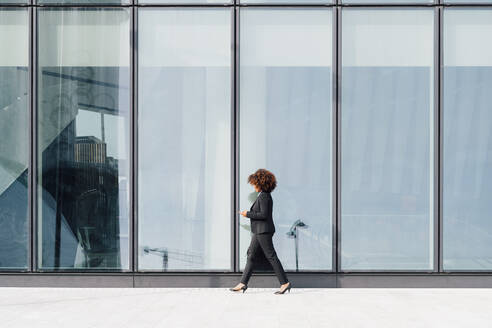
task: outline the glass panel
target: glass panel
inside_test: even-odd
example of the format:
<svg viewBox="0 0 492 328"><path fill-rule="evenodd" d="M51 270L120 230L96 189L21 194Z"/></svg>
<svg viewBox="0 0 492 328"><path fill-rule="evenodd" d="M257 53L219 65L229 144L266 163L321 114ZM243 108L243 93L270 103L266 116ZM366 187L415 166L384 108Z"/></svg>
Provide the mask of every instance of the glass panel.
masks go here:
<svg viewBox="0 0 492 328"><path fill-rule="evenodd" d="M241 10L240 125L240 210L248 210L257 195L251 185L247 184L247 177L259 168L271 170L277 176L278 186L272 193L274 203L273 216L276 228L274 243L278 255L285 269L296 270L296 261L300 270L330 270L332 266L332 146L332 84L331 80L332 48L332 9L267 9L249 8ZM250 219L240 216L240 265L244 268L250 237ZM287 235L296 220L302 220L307 226L297 231L298 255L296 259L296 242Z"/></svg>
<svg viewBox="0 0 492 328"><path fill-rule="evenodd" d="M41 9L39 13L38 50L39 69L38 74L38 212L39 266L44 269L56 268L71 269L128 269L129 257L129 213L128 209L129 195L128 185L129 173L129 76L129 11L125 9L70 9L56 10Z"/></svg>
<svg viewBox="0 0 492 328"><path fill-rule="evenodd" d="M262 4L313 4L320 4L322 3L331 4L335 1L331 0L240 0L240 3L255 4L255 3Z"/></svg>
<svg viewBox="0 0 492 328"><path fill-rule="evenodd" d="M344 9L342 20L342 114L341 220L341 262L343 270L424 270L433 268L433 59L433 9L421 9L411 10L379 9Z"/></svg>
<svg viewBox="0 0 492 328"><path fill-rule="evenodd" d="M0 4L15 4L20 3L24 4L25 3L29 3L29 0L0 0Z"/></svg>
<svg viewBox="0 0 492 328"><path fill-rule="evenodd" d="M443 0L445 4L446 3L452 3L469 4L473 4L488 3L492 3L492 0Z"/></svg>
<svg viewBox="0 0 492 328"><path fill-rule="evenodd" d="M139 193L139 270L229 270L231 263L231 67L231 9L141 9L139 13L139 151Z"/></svg>
<svg viewBox="0 0 492 328"><path fill-rule="evenodd" d="M408 4L419 3L430 4L434 3L434 0L340 0L343 2L341 3L356 4L387 4L385 3L392 4Z"/></svg>
<svg viewBox="0 0 492 328"><path fill-rule="evenodd" d="M1 9L0 14L0 44L8 46L8 51L0 51L0 269L27 268L28 234L28 169L29 147L29 98L28 93L29 87L28 58L29 51L28 40L28 10L17 10Z"/></svg>
<svg viewBox="0 0 492 328"><path fill-rule="evenodd" d="M233 0L138 0L139 5L140 4L228 4L233 2Z"/></svg>
<svg viewBox="0 0 492 328"><path fill-rule="evenodd" d="M131 3L131 0L33 0L40 4L91 4L100 5L109 4L107 5L116 4L114 5L121 4L127 4ZM17 1L19 0L14 0Z"/></svg>
<svg viewBox="0 0 492 328"><path fill-rule="evenodd" d="M492 193L492 134L491 130L492 116L492 95L490 91L492 84L492 45L489 41L492 34L492 9L469 10L465 9L445 9L444 14L444 53L443 146L443 264L445 270L492 270L492 223L490 219L492 208L490 197Z"/></svg>

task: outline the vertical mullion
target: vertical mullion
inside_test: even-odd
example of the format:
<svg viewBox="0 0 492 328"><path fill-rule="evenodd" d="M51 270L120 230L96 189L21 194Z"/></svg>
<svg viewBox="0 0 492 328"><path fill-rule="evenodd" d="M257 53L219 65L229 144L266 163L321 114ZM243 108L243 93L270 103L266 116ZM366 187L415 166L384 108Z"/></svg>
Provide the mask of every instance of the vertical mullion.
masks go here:
<svg viewBox="0 0 492 328"><path fill-rule="evenodd" d="M342 69L342 40L341 36L342 30L342 7L336 7L337 14L336 25L336 60L337 58L336 65L336 115L335 119L336 129L335 133L336 137L336 179L335 183L336 191L336 232L336 272L342 271L341 268L341 196L341 139L341 109Z"/></svg>
<svg viewBox="0 0 492 328"><path fill-rule="evenodd" d="M438 258L437 269L439 272L443 272L443 177L443 102L443 28L443 8L441 5L438 9L438 50L437 67L438 71L437 73L438 85L437 96L439 100L437 111L438 131L439 131L437 140L438 148L438 194L437 200L438 212L438 229L437 234L438 240L437 244L438 248L437 254Z"/></svg>
<svg viewBox="0 0 492 328"><path fill-rule="evenodd" d="M137 199L138 195L138 162L137 121L137 110L138 106L137 93L138 89L137 34L138 14L136 6L131 6L130 43L130 65L131 83L130 102L131 106L130 125L130 141L131 153L130 170L130 190L131 194L130 201L130 225L129 229L130 263L130 270L133 272L138 271L138 203Z"/></svg>
<svg viewBox="0 0 492 328"><path fill-rule="evenodd" d="M439 220L440 213L439 206L439 197L440 189L439 184L440 178L439 165L440 161L439 150L439 138L440 134L439 125L439 106L440 102L439 93L439 46L440 30L439 7L434 7L434 38L433 36L434 49L433 53L434 59L434 63L433 78L434 82L433 91L433 134L433 154L431 154L433 157L433 217L433 272L439 271L439 251L440 253Z"/></svg>
<svg viewBox="0 0 492 328"><path fill-rule="evenodd" d="M331 218L332 222L332 271L337 271L337 256L338 252L337 241L337 185L336 183L337 179L337 93L338 85L337 80L338 74L337 63L338 59L337 52L338 49L337 44L337 21L338 7L332 7L332 20L333 18L332 27L332 106L331 110L332 114L331 116L332 120L332 138L331 142L332 148L332 156L331 160L332 166L331 174L332 194L332 214Z"/></svg>
<svg viewBox="0 0 492 328"><path fill-rule="evenodd" d="M37 189L38 159L37 141L38 137L37 132L37 78L38 74L37 69L37 57L38 35L37 29L38 13L38 9L35 7L31 7L30 10L30 57L30 77L31 81L30 104L30 168L30 177L29 181L31 189L29 194L30 200L30 232L31 236L30 241L31 256L30 263L32 271L38 271L38 230Z"/></svg>
<svg viewBox="0 0 492 328"><path fill-rule="evenodd" d="M33 183L33 130L33 64L33 12L34 8L29 6L28 11L28 64L28 79L29 83L28 96L28 130L29 128L28 137L29 146L28 169L28 236L27 234L28 254L27 260L28 271L33 271L33 246L32 242L33 230L33 192L32 192L34 184Z"/></svg>
<svg viewBox="0 0 492 328"><path fill-rule="evenodd" d="M233 15L233 47L232 60L233 64L232 68L233 80L232 114L233 142L232 149L233 165L234 169L232 173L233 189L233 204L232 209L233 213L233 245L232 249L233 265L233 272L240 272L239 253L240 255L239 236L239 217L238 213L239 203L239 109L239 67L240 63L239 58L239 36L240 30L239 26L240 18L240 7L235 5L232 15Z"/></svg>

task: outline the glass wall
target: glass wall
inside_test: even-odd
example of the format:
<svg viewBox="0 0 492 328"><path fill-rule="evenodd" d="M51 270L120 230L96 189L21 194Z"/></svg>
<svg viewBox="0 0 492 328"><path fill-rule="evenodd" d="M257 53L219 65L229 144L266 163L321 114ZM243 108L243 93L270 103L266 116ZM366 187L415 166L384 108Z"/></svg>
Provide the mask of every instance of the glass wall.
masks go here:
<svg viewBox="0 0 492 328"><path fill-rule="evenodd" d="M429 270L433 268L433 102L433 9L342 9L342 37L341 164L341 270Z"/></svg>
<svg viewBox="0 0 492 328"><path fill-rule="evenodd" d="M444 10L443 49L444 66L443 91L443 224L443 266L445 270L492 270L492 205L490 198L492 191L492 95L490 91L492 84L492 44L488 41L492 32L492 9L448 9Z"/></svg>
<svg viewBox="0 0 492 328"><path fill-rule="evenodd" d="M125 9L43 9L38 11L38 100L37 105L38 151L38 260L40 269L129 269L129 141L130 89L129 60L130 48L129 31L130 11Z"/></svg>
<svg viewBox="0 0 492 328"><path fill-rule="evenodd" d="M231 270L231 264L231 117L231 27L232 17L231 9L153 9L139 10L139 91L138 146L139 162L138 166L139 270Z"/></svg>
<svg viewBox="0 0 492 328"><path fill-rule="evenodd" d="M28 11L24 9L0 9L0 44L7 45L0 53L0 269L27 268L28 240L28 170L29 148L29 74L28 70L29 56L28 33L29 29L28 18Z"/></svg>
<svg viewBox="0 0 492 328"><path fill-rule="evenodd" d="M492 183L492 46L492 6L482 4L492 0L443 0L444 4L431 0L83 0L0 0L0 113L0 271L42 271L241 272L245 265L251 236L250 221L236 212L249 209L258 196L246 178L261 167L273 171L279 183L273 193L274 243L281 262L288 271L353 272L409 272L454 271L492 272L492 206L488 200ZM442 60L442 72L434 65Z"/></svg>
<svg viewBox="0 0 492 328"><path fill-rule="evenodd" d="M332 90L332 9L270 9L249 8L241 10L240 25L240 127L239 200L240 210L248 210L257 195L251 185L247 184L247 176L260 168L266 168L276 175L278 186L272 193L274 203L273 216L276 227L274 242L278 255L286 269L295 270L297 261L299 270L332 270ZM240 216L240 265L244 268L250 237L249 219ZM298 219L308 226L298 229L298 258L296 259L295 240L286 235Z"/></svg>

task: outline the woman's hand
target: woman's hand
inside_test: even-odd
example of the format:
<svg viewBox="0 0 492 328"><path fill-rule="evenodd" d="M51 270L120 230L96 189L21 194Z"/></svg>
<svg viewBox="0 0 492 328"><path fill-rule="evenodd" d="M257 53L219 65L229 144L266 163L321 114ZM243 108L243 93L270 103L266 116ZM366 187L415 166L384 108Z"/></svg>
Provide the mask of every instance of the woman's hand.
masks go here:
<svg viewBox="0 0 492 328"><path fill-rule="evenodd" d="M244 211L239 211L239 212L242 216L246 217L247 210L246 212L246 210Z"/></svg>

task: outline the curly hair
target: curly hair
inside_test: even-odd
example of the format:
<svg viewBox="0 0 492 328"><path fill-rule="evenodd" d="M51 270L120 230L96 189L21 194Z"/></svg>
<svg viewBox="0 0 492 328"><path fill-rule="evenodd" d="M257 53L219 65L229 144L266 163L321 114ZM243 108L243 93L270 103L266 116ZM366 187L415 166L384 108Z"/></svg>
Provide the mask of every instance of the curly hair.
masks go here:
<svg viewBox="0 0 492 328"><path fill-rule="evenodd" d="M251 174L248 178L248 183L249 183L256 186L260 188L260 190L266 192L270 192L274 190L277 184L275 176L273 173L265 169L258 169L255 173Z"/></svg>

